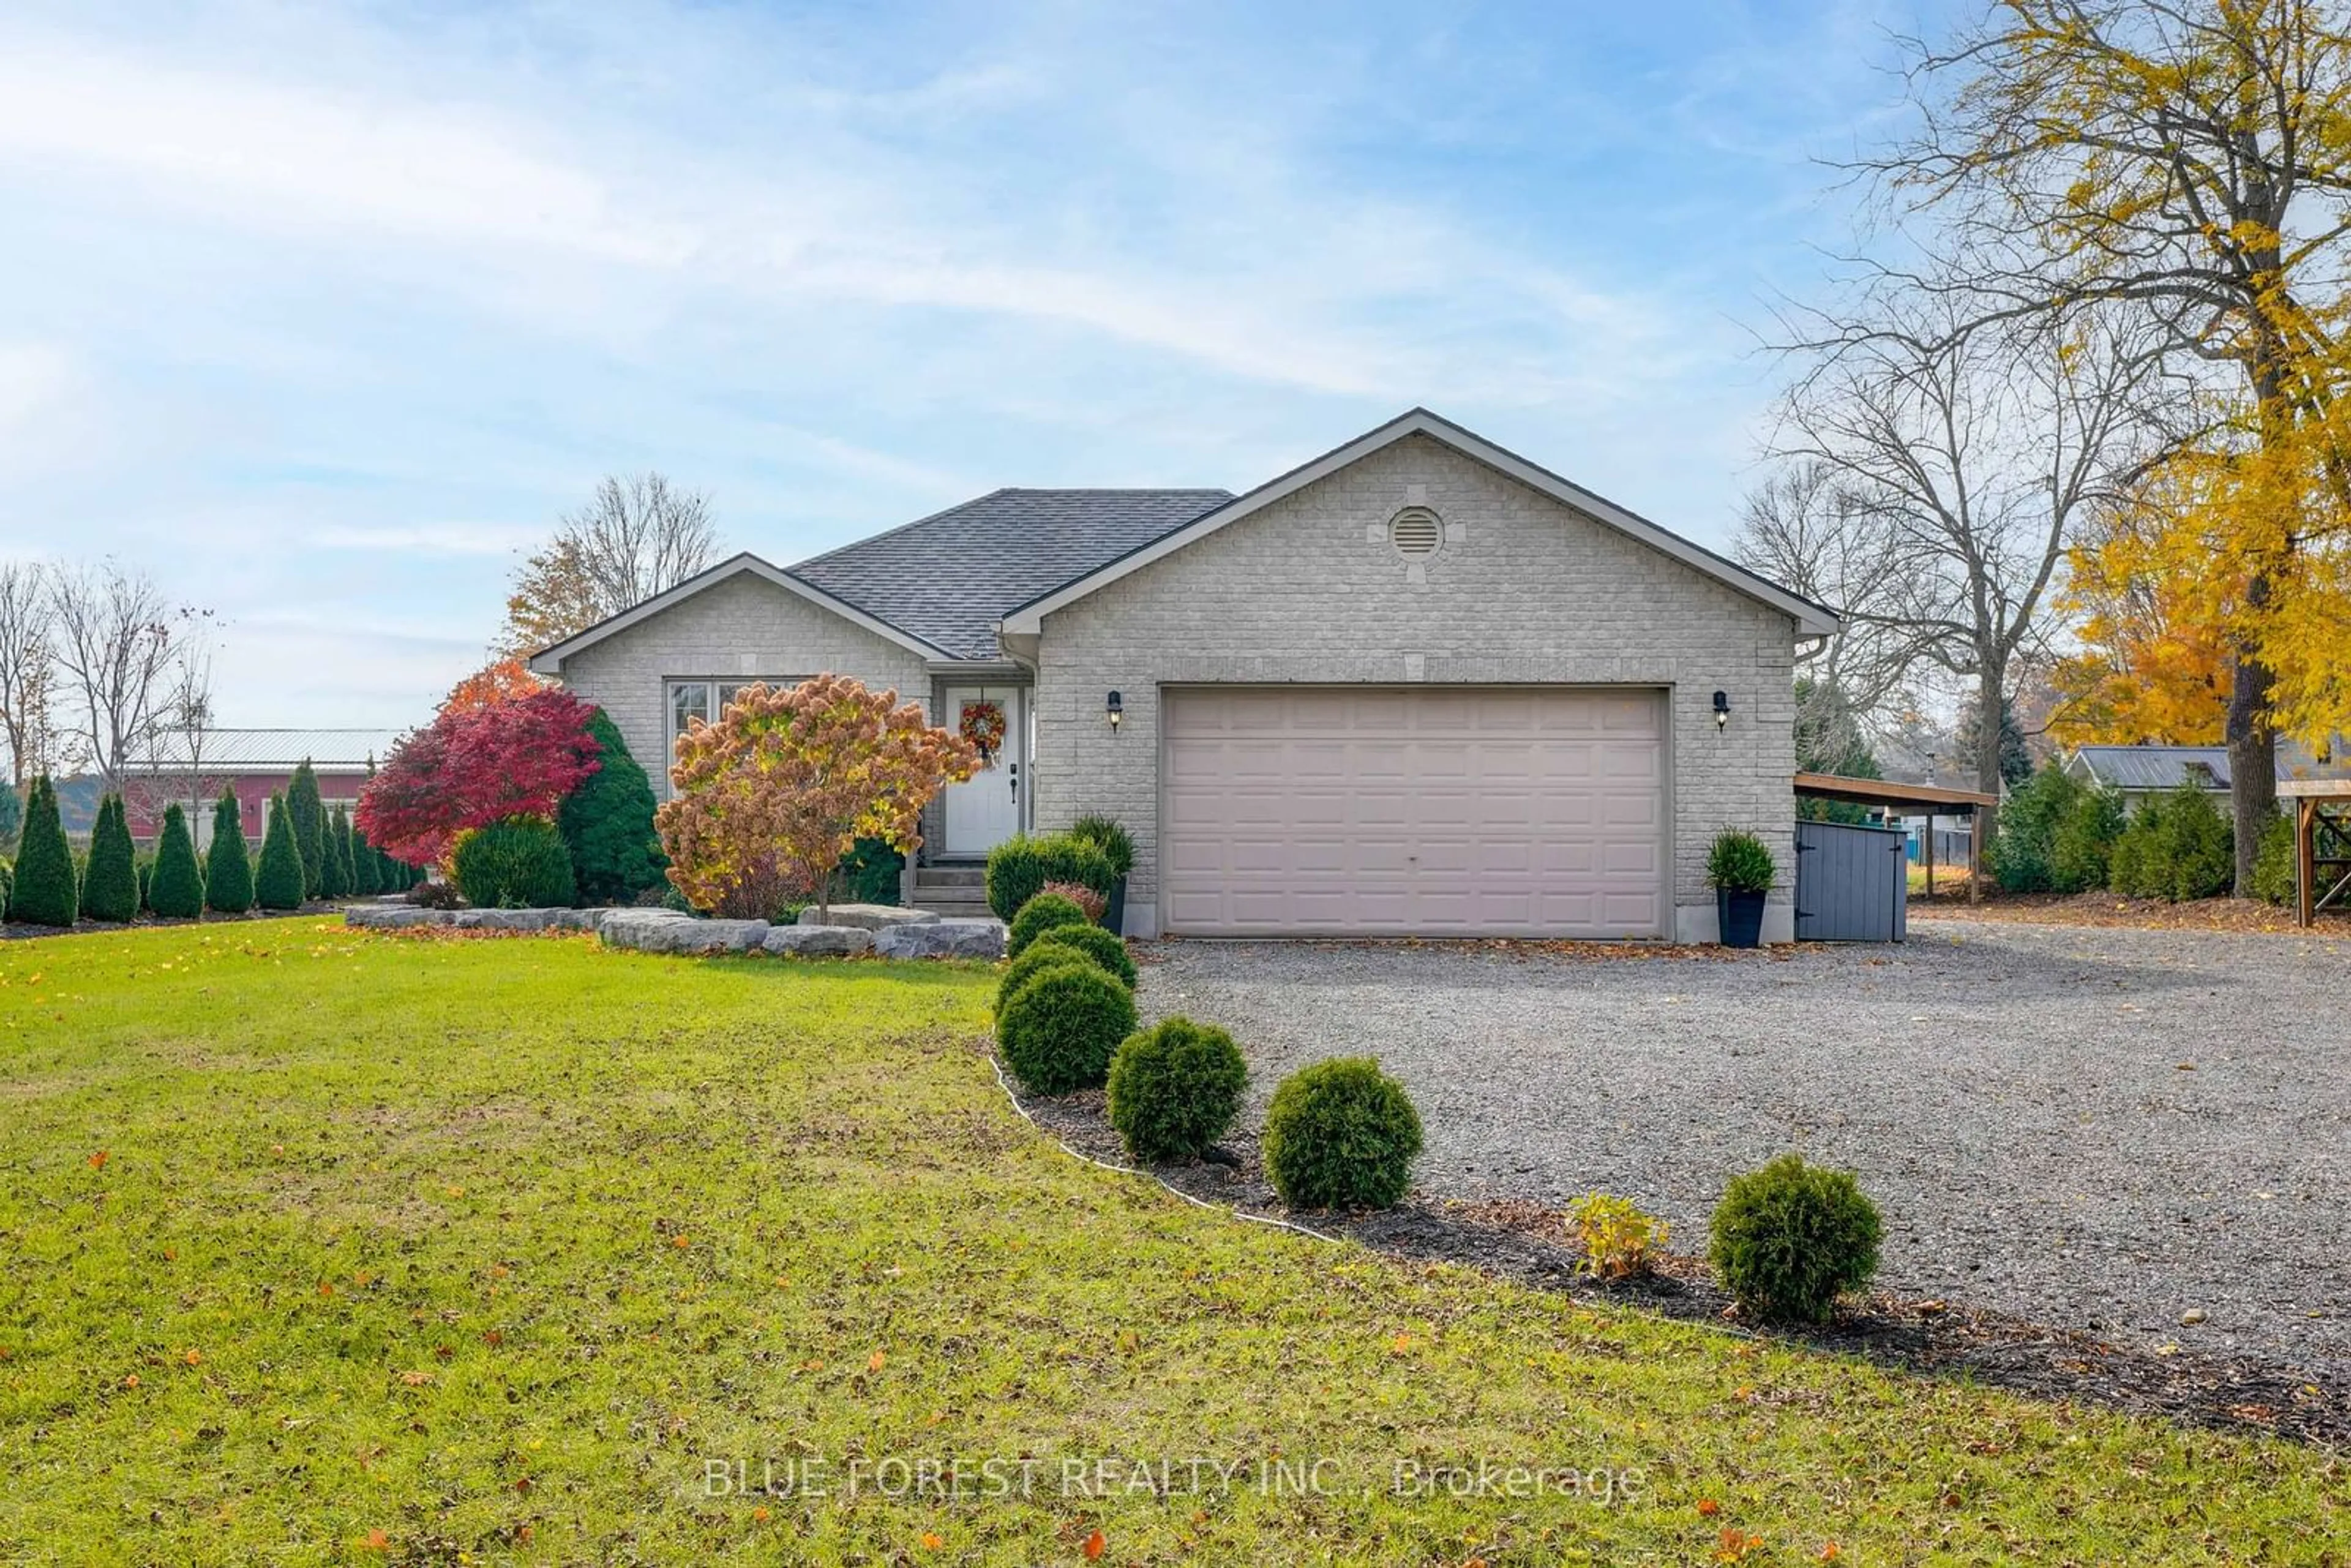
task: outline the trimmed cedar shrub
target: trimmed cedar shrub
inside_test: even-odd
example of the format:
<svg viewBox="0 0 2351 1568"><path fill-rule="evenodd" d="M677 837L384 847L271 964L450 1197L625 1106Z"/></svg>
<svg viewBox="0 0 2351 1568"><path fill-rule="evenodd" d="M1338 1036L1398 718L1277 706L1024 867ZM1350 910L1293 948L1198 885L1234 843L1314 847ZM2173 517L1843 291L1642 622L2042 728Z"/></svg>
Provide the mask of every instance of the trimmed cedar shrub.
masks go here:
<svg viewBox="0 0 2351 1568"><path fill-rule="evenodd" d="M168 804L163 816L157 852L148 883L148 906L156 915L170 918L195 918L201 915L204 902L204 882L184 814L179 803Z"/></svg>
<svg viewBox="0 0 2351 1568"><path fill-rule="evenodd" d="M2183 902L2216 896L2230 890L2234 878L2233 830L2208 793L2190 781L2141 803L2113 847L2110 870L2111 890L2130 896Z"/></svg>
<svg viewBox="0 0 2351 1568"><path fill-rule="evenodd" d="M1048 947L1039 943L1019 957L1009 961L1002 973L994 1006L995 1015L999 1021L1009 1000L1029 978L1045 968L1075 962L1092 962L1090 958L1067 947Z"/></svg>
<svg viewBox="0 0 2351 1568"><path fill-rule="evenodd" d="M646 772L630 755L622 734L600 707L588 715L586 732L596 742L598 767L562 799L556 821L569 855L582 904L631 904L641 892L662 883L665 863L654 825L655 798ZM891 896L882 902L895 903L895 873L893 869Z"/></svg>
<svg viewBox="0 0 2351 1568"><path fill-rule="evenodd" d="M1053 1096L1103 1084L1116 1047L1135 1030L1137 1019L1132 994L1125 986L1093 965L1074 956L1045 966L1028 977L1004 1004L998 1023L998 1040L1004 1060L1031 1092Z"/></svg>
<svg viewBox="0 0 2351 1568"><path fill-rule="evenodd" d="M371 896L388 891L383 885L381 858L353 823L350 839L353 863L352 893L358 896Z"/></svg>
<svg viewBox="0 0 2351 1568"><path fill-rule="evenodd" d="M318 896L328 899L338 899L348 896L351 891L352 873L350 859L350 827L345 807L339 805L329 814L322 847L320 881Z"/></svg>
<svg viewBox="0 0 2351 1568"><path fill-rule="evenodd" d="M301 869L304 897L322 897L325 860L326 814L311 760L306 757L297 768L284 797L284 804L292 814L291 827Z"/></svg>
<svg viewBox="0 0 2351 1568"><path fill-rule="evenodd" d="M1119 940L1095 926L1055 926L1040 936L1018 958L1009 961L1002 974L995 1007L996 1015L1000 1019L1005 1006L1028 978L1047 967L1076 961L1090 963L1132 988L1135 977L1134 967Z"/></svg>
<svg viewBox="0 0 2351 1568"><path fill-rule="evenodd" d="M1092 844L1101 849L1109 862L1115 877L1125 877L1130 873L1134 857L1132 838L1120 823L1106 815L1091 813L1076 819L1068 831L1068 836Z"/></svg>
<svg viewBox="0 0 2351 1568"><path fill-rule="evenodd" d="M73 925L78 913L78 887L70 844L62 827L54 785L45 774L35 779L27 801L6 915L11 921L65 927Z"/></svg>
<svg viewBox="0 0 2351 1568"><path fill-rule="evenodd" d="M1850 1173L1809 1165L1792 1152L1731 1180L1712 1218L1709 1259L1719 1280L1745 1313L1769 1322L1817 1322L1826 1321L1839 1294L1862 1289L1875 1273L1883 1228L1878 1211Z"/></svg>
<svg viewBox="0 0 2351 1568"><path fill-rule="evenodd" d="M1007 942L1007 957L1017 958L1045 931L1057 927L1092 924L1081 908L1072 901L1053 894L1039 894L1020 908L1010 923Z"/></svg>
<svg viewBox="0 0 2351 1568"><path fill-rule="evenodd" d="M1393 1206L1408 1189L1410 1166L1423 1146L1422 1124L1402 1084L1382 1073L1372 1058L1338 1058L1311 1065L1291 1075L1278 1087L1269 1109L1261 1150L1269 1179L1286 1204L1294 1208L1382 1208Z"/></svg>
<svg viewBox="0 0 2351 1568"><path fill-rule="evenodd" d="M0 916L4 916L13 885L14 874L13 863L4 856L0 856Z"/></svg>
<svg viewBox="0 0 2351 1568"><path fill-rule="evenodd" d="M1083 925L1058 925L1040 934L1029 946L1028 954L1057 951L1074 952L1101 967L1132 988L1138 981L1137 970L1123 939L1099 925L1091 924Z"/></svg>
<svg viewBox="0 0 2351 1568"><path fill-rule="evenodd" d="M91 846L84 875L80 910L85 918L120 924L131 921L139 911L140 896L136 851L130 834L124 805L119 794L109 793L101 797L93 826Z"/></svg>
<svg viewBox="0 0 2351 1568"><path fill-rule="evenodd" d="M576 881L569 853L557 826L542 818L517 817L459 835L451 866L455 882L467 902L480 908L539 908L571 905L577 896Z"/></svg>
<svg viewBox="0 0 2351 1568"><path fill-rule="evenodd" d="M15 789L9 786L0 786L0 847L12 846L16 841L23 822L24 803Z"/></svg>
<svg viewBox="0 0 2351 1568"><path fill-rule="evenodd" d="M1148 1164L1199 1156L1230 1129L1249 1078L1246 1062L1229 1033L1176 1016L1127 1038L1115 1051L1107 1078L1108 1114L1131 1155Z"/></svg>
<svg viewBox="0 0 2351 1568"><path fill-rule="evenodd" d="M1052 881L1083 884L1107 898L1119 880L1109 856L1096 844L1066 833L1040 837L1018 835L997 846L988 856L986 877L988 904L998 918L1009 922Z"/></svg>
<svg viewBox="0 0 2351 1568"><path fill-rule="evenodd" d="M2265 824L2258 842L2252 888L2254 896L2270 904L2282 906L2294 904L2297 894L2296 837L2294 819L2281 813Z"/></svg>
<svg viewBox="0 0 2351 1568"><path fill-rule="evenodd" d="M1987 847L1988 868L2001 889L2012 893L2058 892L2054 860L2056 841L2062 826L2090 790L2053 758L2006 795L1997 816L1997 830Z"/></svg>
<svg viewBox="0 0 2351 1568"><path fill-rule="evenodd" d="M232 789L225 789L214 809L214 826L204 862L205 907L213 912L241 915L254 906L255 898L254 878L242 821L240 802Z"/></svg>
<svg viewBox="0 0 2351 1568"><path fill-rule="evenodd" d="M298 910L304 902L308 891L293 810L286 796L279 794L271 797L258 863L254 875L254 901L261 908L278 911Z"/></svg>
<svg viewBox="0 0 2351 1568"><path fill-rule="evenodd" d="M2056 893L2075 894L2107 887L2113 848L2126 826L2126 807L2119 792L2108 789L2084 787L2057 821L2048 852L2048 886Z"/></svg>

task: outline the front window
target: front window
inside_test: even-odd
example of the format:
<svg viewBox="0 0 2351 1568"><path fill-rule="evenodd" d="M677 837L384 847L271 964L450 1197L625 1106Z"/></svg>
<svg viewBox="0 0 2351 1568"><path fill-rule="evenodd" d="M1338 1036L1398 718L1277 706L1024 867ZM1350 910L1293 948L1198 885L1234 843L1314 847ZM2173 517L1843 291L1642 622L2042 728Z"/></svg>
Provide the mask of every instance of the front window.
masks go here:
<svg viewBox="0 0 2351 1568"><path fill-rule="evenodd" d="M701 679L678 679L666 682L668 718L671 758L674 760L677 742L688 730L693 721L716 722L736 694L755 684L763 684L772 688L797 686L808 676L788 675L737 678L728 680Z"/></svg>

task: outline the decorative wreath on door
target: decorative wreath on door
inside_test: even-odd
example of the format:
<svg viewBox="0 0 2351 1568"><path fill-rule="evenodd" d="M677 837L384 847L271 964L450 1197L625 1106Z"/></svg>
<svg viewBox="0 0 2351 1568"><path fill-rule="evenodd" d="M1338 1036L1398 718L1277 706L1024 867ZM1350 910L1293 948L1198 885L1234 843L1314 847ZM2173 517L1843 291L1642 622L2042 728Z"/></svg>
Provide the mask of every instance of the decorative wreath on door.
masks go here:
<svg viewBox="0 0 2351 1568"><path fill-rule="evenodd" d="M983 766L988 765L1002 743L1006 733L1006 717L1001 705L992 702L974 702L962 707L959 722L961 737L978 749Z"/></svg>

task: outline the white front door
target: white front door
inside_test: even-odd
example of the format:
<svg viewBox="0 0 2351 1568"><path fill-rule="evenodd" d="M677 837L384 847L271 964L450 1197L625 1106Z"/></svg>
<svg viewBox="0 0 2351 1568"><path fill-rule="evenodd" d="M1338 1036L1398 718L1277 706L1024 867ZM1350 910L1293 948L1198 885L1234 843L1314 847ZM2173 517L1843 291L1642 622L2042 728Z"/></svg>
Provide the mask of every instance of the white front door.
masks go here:
<svg viewBox="0 0 2351 1568"><path fill-rule="evenodd" d="M947 786L944 799L944 855L980 856L1020 831L1027 788L1027 727L1022 688L1011 686L947 688L943 695L944 721L951 731L970 736L994 729L1001 737L970 780Z"/></svg>

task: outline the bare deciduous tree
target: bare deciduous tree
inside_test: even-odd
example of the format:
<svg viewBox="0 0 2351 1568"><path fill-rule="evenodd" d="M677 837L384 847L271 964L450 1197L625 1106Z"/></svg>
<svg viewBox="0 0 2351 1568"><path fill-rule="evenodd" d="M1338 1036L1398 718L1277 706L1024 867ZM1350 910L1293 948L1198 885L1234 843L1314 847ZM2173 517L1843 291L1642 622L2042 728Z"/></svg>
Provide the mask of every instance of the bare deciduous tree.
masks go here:
<svg viewBox="0 0 2351 1568"><path fill-rule="evenodd" d="M622 478L606 476L590 505L560 519L555 537L544 549L528 558L517 574L500 652L524 655L559 642L597 622L666 591L705 570L717 547L706 494L674 487L658 472Z"/></svg>
<svg viewBox="0 0 2351 1568"><path fill-rule="evenodd" d="M0 740L7 747L10 787L22 789L27 776L49 771L57 762L53 705L56 693L57 659L53 632L54 615L47 572L36 561L0 561Z"/></svg>
<svg viewBox="0 0 2351 1568"><path fill-rule="evenodd" d="M1754 571L1844 615L1847 630L1800 654L1797 723L1799 758L1836 756L1882 728L1879 716L1917 707L1917 672L1926 634L1913 630L1903 612L1912 582L1909 570L1894 550L1891 527L1824 461L1795 461L1783 464L1746 498L1732 540L1733 558Z"/></svg>
<svg viewBox="0 0 2351 1568"><path fill-rule="evenodd" d="M192 825L199 821L228 779L209 769L214 717L212 693L212 653L201 634L184 636L173 662L168 689L157 707L146 747L130 761L124 792L151 819L158 819L168 803L185 804Z"/></svg>
<svg viewBox="0 0 2351 1568"><path fill-rule="evenodd" d="M170 605L152 578L111 561L51 572L49 584L59 664L78 740L108 789L120 790L131 770L149 758L156 737L169 721L188 672L187 658L210 612Z"/></svg>
<svg viewBox="0 0 2351 1568"><path fill-rule="evenodd" d="M1817 497L1796 527L1778 507L1762 525L1751 515L1741 545L1761 563L1842 603L1861 651L1845 656L1862 692L1887 693L1933 669L1969 685L1984 712L2001 712L2027 661L2045 644L2051 599L2074 520L2135 475L2150 451L2163 446L2160 359L2140 335L2084 313L2000 327L1973 326L1952 295L1881 298L1846 319L1818 312L1799 319L1801 375L1785 400L1771 454L1790 465L1799 492ZM1978 789L1997 793L2001 779L1998 727L1984 727L1972 768Z"/></svg>

